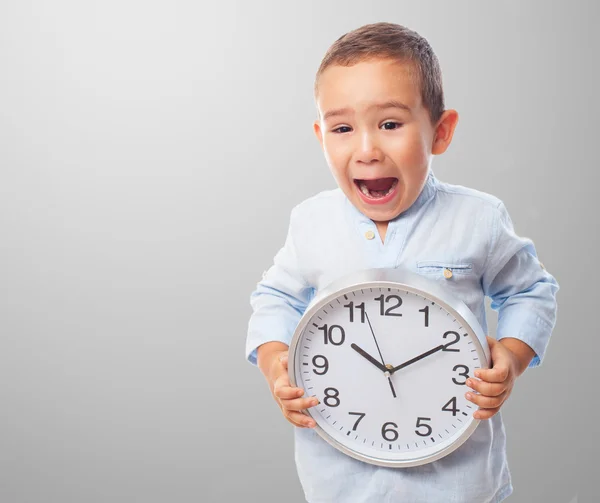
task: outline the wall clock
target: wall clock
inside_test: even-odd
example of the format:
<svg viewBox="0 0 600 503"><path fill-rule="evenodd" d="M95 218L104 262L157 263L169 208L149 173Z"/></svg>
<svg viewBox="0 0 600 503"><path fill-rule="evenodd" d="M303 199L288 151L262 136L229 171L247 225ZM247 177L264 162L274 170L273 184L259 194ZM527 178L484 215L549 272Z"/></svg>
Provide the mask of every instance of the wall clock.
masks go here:
<svg viewBox="0 0 600 503"><path fill-rule="evenodd" d="M478 407L465 398L466 380L479 368L489 368L489 349L484 333L475 316L462 301L452 295L450 289L433 280L403 269L369 269L338 279L319 292L310 303L297 326L289 348L288 371L292 385L304 388L306 396L316 396L321 403L303 412L315 420L317 433L334 447L352 457L371 464L399 468L426 464L449 454L468 439L480 422L472 416ZM451 280L452 275L446 272L445 279Z"/></svg>

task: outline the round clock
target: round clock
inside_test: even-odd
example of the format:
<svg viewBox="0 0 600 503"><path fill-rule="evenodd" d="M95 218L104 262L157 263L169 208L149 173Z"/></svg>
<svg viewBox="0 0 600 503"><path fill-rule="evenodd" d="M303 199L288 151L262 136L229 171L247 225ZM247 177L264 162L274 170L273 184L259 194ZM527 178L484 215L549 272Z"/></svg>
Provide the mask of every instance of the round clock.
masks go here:
<svg viewBox="0 0 600 503"><path fill-rule="evenodd" d="M479 423L472 415L479 408L465 398L467 377L472 377L475 369L489 367L489 348L483 331L474 315L465 304L436 282L415 273L399 269L370 269L347 276L332 283L313 299L298 324L289 348L289 376L292 385L303 388L308 396L316 396L321 403L303 412L315 420L317 433L333 446L348 455L365 462L388 467L406 467L426 464L449 454L467 440Z"/></svg>

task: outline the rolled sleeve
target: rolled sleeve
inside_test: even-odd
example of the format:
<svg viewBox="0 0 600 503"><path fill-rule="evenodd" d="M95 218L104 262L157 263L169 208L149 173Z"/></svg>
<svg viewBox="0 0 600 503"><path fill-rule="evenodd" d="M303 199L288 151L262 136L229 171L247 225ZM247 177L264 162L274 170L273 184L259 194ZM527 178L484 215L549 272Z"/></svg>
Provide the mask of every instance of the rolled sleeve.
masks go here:
<svg viewBox="0 0 600 503"><path fill-rule="evenodd" d="M543 361L556 320L556 296L559 286L555 278L547 272L538 259L535 248L531 240L517 236L514 231L512 222L504 205L500 202L494 225L494 236L482 278L482 286L485 294L492 299L491 308L498 311L497 341L507 337L512 337L520 340L529 345L536 353L528 366L533 367L539 366Z"/></svg>
<svg viewBox="0 0 600 503"><path fill-rule="evenodd" d="M297 251L294 240L294 231L298 216L296 207L291 212L287 235L284 245L274 257L273 264L263 275L262 279L250 296L250 301L253 311L249 321L246 343L246 358L253 365L257 365L257 348L264 343L275 341L284 343L289 346L295 330L310 301L314 295L314 290L305 280L300 271Z"/></svg>

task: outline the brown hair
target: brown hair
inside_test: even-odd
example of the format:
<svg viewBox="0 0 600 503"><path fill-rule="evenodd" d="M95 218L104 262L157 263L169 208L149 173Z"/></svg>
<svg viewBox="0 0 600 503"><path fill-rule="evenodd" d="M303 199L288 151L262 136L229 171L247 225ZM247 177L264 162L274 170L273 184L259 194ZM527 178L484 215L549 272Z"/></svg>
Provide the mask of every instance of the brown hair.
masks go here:
<svg viewBox="0 0 600 503"><path fill-rule="evenodd" d="M411 63L410 71L415 79L415 83L421 88L421 98L424 106L428 111L433 125L438 121L444 110L444 100L441 71L438 60L427 40L414 31L400 25L386 22L380 22L362 26L343 35L334 42L326 53L316 74L314 86L315 99L318 94L318 81L325 69L332 65L351 66L360 62L372 59L393 59L403 62Z"/></svg>

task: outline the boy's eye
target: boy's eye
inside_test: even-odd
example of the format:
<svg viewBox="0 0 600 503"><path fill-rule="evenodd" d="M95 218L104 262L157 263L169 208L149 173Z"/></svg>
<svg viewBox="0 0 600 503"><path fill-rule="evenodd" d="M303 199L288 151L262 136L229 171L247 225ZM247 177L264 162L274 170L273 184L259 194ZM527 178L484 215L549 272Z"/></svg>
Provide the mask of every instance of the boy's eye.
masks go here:
<svg viewBox="0 0 600 503"><path fill-rule="evenodd" d="M387 121L381 125L386 130L394 130L400 128L403 124L398 122L392 121ZM349 126L341 126L332 130L333 133L346 133L352 130Z"/></svg>
<svg viewBox="0 0 600 503"><path fill-rule="evenodd" d="M348 132L351 128L347 126L341 126L337 128L332 130L332 132L337 133L343 133ZM342 131L343 130L345 131Z"/></svg>
<svg viewBox="0 0 600 503"><path fill-rule="evenodd" d="M393 130L398 128L402 126L402 123L392 121L388 121L383 124L384 129L389 130Z"/></svg>

